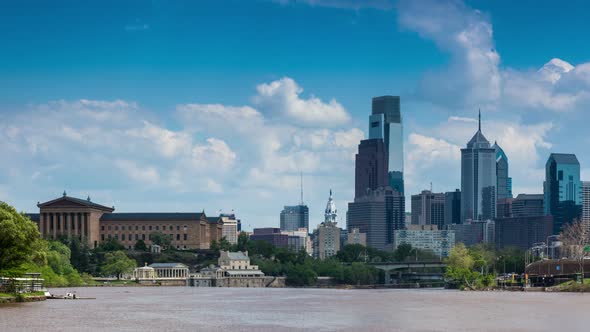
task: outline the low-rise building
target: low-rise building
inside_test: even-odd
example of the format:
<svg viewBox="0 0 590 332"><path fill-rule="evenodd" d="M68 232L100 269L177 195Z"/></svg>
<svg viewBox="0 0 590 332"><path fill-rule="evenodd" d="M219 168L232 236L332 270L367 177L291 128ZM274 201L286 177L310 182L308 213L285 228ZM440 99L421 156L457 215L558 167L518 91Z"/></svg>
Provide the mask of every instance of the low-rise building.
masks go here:
<svg viewBox="0 0 590 332"><path fill-rule="evenodd" d="M37 224L42 238L56 239L61 236L76 237L87 242L91 248L96 248L100 243L109 239L115 239L130 250L140 240L144 241L147 246L151 245L150 234L154 232L160 232L170 237L172 246L178 249L209 249L212 241L219 241L222 236L222 221L218 219L209 220L204 212L170 213L114 213L115 208L102 205L92 202L90 198L82 199L68 196L65 191L62 197L43 203L38 204L40 214L29 214L30 219Z"/></svg>
<svg viewBox="0 0 590 332"><path fill-rule="evenodd" d="M411 225L407 230L398 230L394 232L394 241L395 249L402 244L410 244L413 248L417 248L423 250L428 250L441 257L448 257L455 244L455 232L450 230L439 230L436 225Z"/></svg>

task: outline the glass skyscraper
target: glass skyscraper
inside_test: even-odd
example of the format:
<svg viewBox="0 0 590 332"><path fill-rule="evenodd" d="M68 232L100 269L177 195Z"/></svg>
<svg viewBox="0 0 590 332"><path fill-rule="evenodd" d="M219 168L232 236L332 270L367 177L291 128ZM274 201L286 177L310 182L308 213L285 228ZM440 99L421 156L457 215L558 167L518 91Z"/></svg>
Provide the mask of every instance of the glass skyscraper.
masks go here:
<svg viewBox="0 0 590 332"><path fill-rule="evenodd" d="M497 199L513 198L512 191L512 180L509 176L509 162L507 157L502 148L495 142L493 147L496 151L496 172L497 184L496 188L497 192Z"/></svg>
<svg viewBox="0 0 590 332"><path fill-rule="evenodd" d="M573 154L568 154L552 153L548 159L546 166L546 176L544 186L544 207L546 215L552 215L554 218L554 234L559 234L563 226L572 221L581 218L582 214L582 183L580 180L580 165L577 157Z"/></svg>
<svg viewBox="0 0 590 332"><path fill-rule="evenodd" d="M496 214L497 181L496 176L496 149L492 147L481 131L481 115L480 113L478 131L467 144L467 148L461 149L461 221L464 222L468 219L475 220L491 220L495 218Z"/></svg>
<svg viewBox="0 0 590 332"><path fill-rule="evenodd" d="M372 115L370 116L369 135L369 139L383 139L385 145L388 153L388 181L390 186L403 194L404 192L403 167L404 162L403 143L403 130L402 119L400 109L400 96L381 96L372 98Z"/></svg>
<svg viewBox="0 0 590 332"><path fill-rule="evenodd" d="M281 231L296 231L300 228L305 228L309 231L309 208L305 205L298 205L294 206L284 206L284 208L280 214L280 227Z"/></svg>

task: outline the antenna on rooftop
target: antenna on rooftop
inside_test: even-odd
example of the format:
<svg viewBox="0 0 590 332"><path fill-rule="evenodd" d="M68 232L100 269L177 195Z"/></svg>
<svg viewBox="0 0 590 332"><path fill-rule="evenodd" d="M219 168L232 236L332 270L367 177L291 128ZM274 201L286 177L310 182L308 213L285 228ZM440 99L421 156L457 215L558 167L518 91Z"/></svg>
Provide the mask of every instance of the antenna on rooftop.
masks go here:
<svg viewBox="0 0 590 332"><path fill-rule="evenodd" d="M300 203L300 205L304 205L303 194L303 182L302 171L300 171L300 200L301 198Z"/></svg>

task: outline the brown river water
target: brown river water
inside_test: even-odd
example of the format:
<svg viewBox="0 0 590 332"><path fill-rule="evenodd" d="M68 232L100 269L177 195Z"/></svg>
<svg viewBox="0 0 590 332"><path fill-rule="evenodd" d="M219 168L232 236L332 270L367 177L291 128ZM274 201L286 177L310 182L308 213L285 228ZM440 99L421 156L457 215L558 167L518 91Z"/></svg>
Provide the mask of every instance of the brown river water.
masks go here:
<svg viewBox="0 0 590 332"><path fill-rule="evenodd" d="M49 300L42 302L0 305L0 331L301 331L499 331L590 331L590 294L525 293L521 292L465 292L446 290L360 290L304 289L154 287L101 287L97 288L59 289L50 291L59 294L74 290L80 296L97 298L93 300Z"/></svg>

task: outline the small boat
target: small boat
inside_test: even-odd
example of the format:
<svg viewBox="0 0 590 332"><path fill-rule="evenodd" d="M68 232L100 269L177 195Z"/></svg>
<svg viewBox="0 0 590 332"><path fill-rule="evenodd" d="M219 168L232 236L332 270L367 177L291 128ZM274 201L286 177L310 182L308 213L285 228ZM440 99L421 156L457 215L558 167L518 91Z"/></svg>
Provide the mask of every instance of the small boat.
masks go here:
<svg viewBox="0 0 590 332"><path fill-rule="evenodd" d="M47 299L69 299L74 300L91 299L95 299L97 298L85 297L78 297L75 293L69 292L64 295L57 295L46 292L45 296L46 296Z"/></svg>

